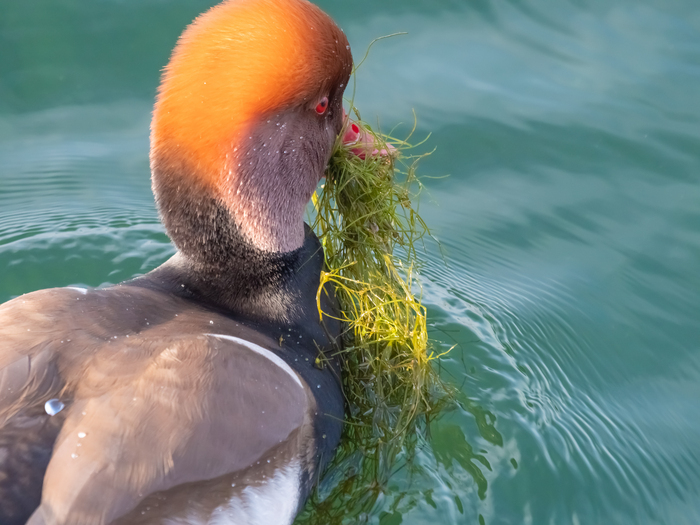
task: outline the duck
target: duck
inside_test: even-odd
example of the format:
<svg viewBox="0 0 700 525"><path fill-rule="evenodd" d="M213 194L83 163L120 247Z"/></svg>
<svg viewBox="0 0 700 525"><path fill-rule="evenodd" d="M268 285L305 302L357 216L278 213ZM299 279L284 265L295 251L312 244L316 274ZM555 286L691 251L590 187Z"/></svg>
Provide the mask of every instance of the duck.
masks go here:
<svg viewBox="0 0 700 525"><path fill-rule="evenodd" d="M324 11L306 0L226 0L196 18L180 37L161 78L152 117L150 159L152 187L160 217L177 252L168 261L143 276L106 288L65 287L30 292L0 305L0 524L9 525L291 524L340 443L345 407L340 375L338 305L332 287L318 293L325 258L321 244L304 220L305 208L323 175L335 142L346 128L342 97L353 67L347 36Z"/></svg>

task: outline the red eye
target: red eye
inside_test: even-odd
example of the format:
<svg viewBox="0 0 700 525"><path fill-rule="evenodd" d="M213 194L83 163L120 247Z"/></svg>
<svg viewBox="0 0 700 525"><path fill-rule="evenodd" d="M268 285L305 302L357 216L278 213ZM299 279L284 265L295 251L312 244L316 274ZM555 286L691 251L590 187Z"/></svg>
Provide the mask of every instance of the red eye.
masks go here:
<svg viewBox="0 0 700 525"><path fill-rule="evenodd" d="M323 97L318 104L315 109L317 113L317 114L321 115L325 113L326 109L328 108L328 104L329 102L327 97Z"/></svg>

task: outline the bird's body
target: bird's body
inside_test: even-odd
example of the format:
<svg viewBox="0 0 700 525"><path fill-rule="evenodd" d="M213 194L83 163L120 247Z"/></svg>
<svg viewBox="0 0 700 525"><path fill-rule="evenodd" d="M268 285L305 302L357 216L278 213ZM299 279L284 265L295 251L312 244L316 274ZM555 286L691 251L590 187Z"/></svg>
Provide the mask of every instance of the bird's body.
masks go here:
<svg viewBox="0 0 700 525"><path fill-rule="evenodd" d="M342 127L342 94L352 62L345 37L327 16L304 0L229 0L198 19L183 36L164 75L154 117L151 155L154 190L163 221L179 251L171 260L143 277L105 289L60 288L29 293L0 306L0 525L252 524L290 524L340 439L344 408L335 343L340 331L332 289L317 298L324 256L319 241L303 222L303 210L327 163L332 144ZM291 43L298 42L283 61L276 54ZM267 69L258 63L268 55Z"/></svg>
<svg viewBox="0 0 700 525"><path fill-rule="evenodd" d="M207 523L214 516L238 518L216 523L290 523L322 463L330 458L339 438L343 412L337 362L329 355L337 324L329 319L320 324L315 302L322 257L317 240L310 232L303 249L289 258L275 283L285 292L297 296L301 314L293 321L271 321L261 300L254 313L222 308L205 296L177 260L131 282L101 290L67 288L38 291L0 306L1 390L0 470L7 475L0 482L0 500L4 524L25 522L11 520L39 503L42 484L44 505L54 513L50 523L161 523L158 518L182 519L184 523ZM53 399L65 406L53 417L46 413L45 403ZM266 490L275 492L280 491L263 506L259 498ZM262 520L261 510L275 512L275 521ZM325 298L325 311L333 312L333 305ZM278 305L272 303L273 319ZM39 517L30 523L45 523ZM50 465L42 482L49 457Z"/></svg>

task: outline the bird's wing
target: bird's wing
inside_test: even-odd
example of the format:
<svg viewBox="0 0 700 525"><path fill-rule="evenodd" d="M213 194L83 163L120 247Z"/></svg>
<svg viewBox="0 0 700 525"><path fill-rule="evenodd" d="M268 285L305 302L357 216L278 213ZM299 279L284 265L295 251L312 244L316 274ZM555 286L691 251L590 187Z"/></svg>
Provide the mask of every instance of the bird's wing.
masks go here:
<svg viewBox="0 0 700 525"><path fill-rule="evenodd" d="M0 311L0 383L8 389L0 409L9 414L30 403L41 403L49 396L66 397L66 407L61 415L65 419L45 475L41 505L29 523L70 523L74 525L108 523L134 509L147 495L186 483L207 480L246 469L286 441L310 432L313 396L294 371L267 349L229 335L211 335L202 330L197 333L182 327L201 323L196 313L181 313L177 320L163 320L150 329L115 339L86 323L70 332L70 345L51 338L64 335L66 323L76 323L76 311L47 324L48 310L37 312L27 303L31 300L48 304L50 299L63 305L67 292L46 291L48 295L15 299ZM42 336L22 337L28 323ZM98 300L84 314L101 316ZM77 291L69 300L84 300ZM63 310L54 304L53 313Z"/></svg>
<svg viewBox="0 0 700 525"><path fill-rule="evenodd" d="M56 289L31 293L0 305L0 523L23 524L40 501L43 476L50 457L55 439L61 427L64 413L52 418L45 412L43 404L48 400L59 397L65 385L59 370L58 357L63 349L66 357L79 354L81 349L86 347L86 334L75 330L71 336L72 314L81 315L80 299L84 297L84 290Z"/></svg>
<svg viewBox="0 0 700 525"><path fill-rule="evenodd" d="M78 392L59 436L46 474L42 504L44 514L58 516L57 523L86 524L107 523L129 511L147 495L188 482L210 479L248 468L270 451L309 425L311 396L304 384L281 367L272 367L265 356L231 340L202 335L196 338L175 338L151 342L161 350L141 374L98 397L87 397Z"/></svg>
<svg viewBox="0 0 700 525"><path fill-rule="evenodd" d="M0 427L21 408L58 396L64 386L58 366L57 355L62 351L68 359L72 353L77 358L90 344L87 335L81 331L71 329L76 317L84 314L80 304L85 292L78 289L63 288L44 290L25 295L0 305Z"/></svg>

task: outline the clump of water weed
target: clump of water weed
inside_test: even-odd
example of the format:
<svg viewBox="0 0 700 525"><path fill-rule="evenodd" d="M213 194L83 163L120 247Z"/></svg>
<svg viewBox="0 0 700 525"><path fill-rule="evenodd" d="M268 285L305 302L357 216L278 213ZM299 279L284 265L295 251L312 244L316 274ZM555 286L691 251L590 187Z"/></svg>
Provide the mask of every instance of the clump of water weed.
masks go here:
<svg viewBox="0 0 700 525"><path fill-rule="evenodd" d="M322 273L319 297L326 282L334 285L345 328L342 335L343 385L349 411L340 448L325 478L297 523L330 523L355 522L371 509L386 484L399 455L409 461L418 442L423 439L428 423L449 397L449 390L440 380L434 362L437 357L428 337L425 308L421 303L421 290L417 275L419 251L429 231L413 203L422 187L416 176L417 163L426 155L413 154L415 146L410 144L415 127L404 141L378 132L362 121L356 108L351 107L356 119L345 124L355 127L359 142L347 145L341 132L328 167L323 191L313 197L316 214L313 228L323 244L327 269Z"/></svg>

